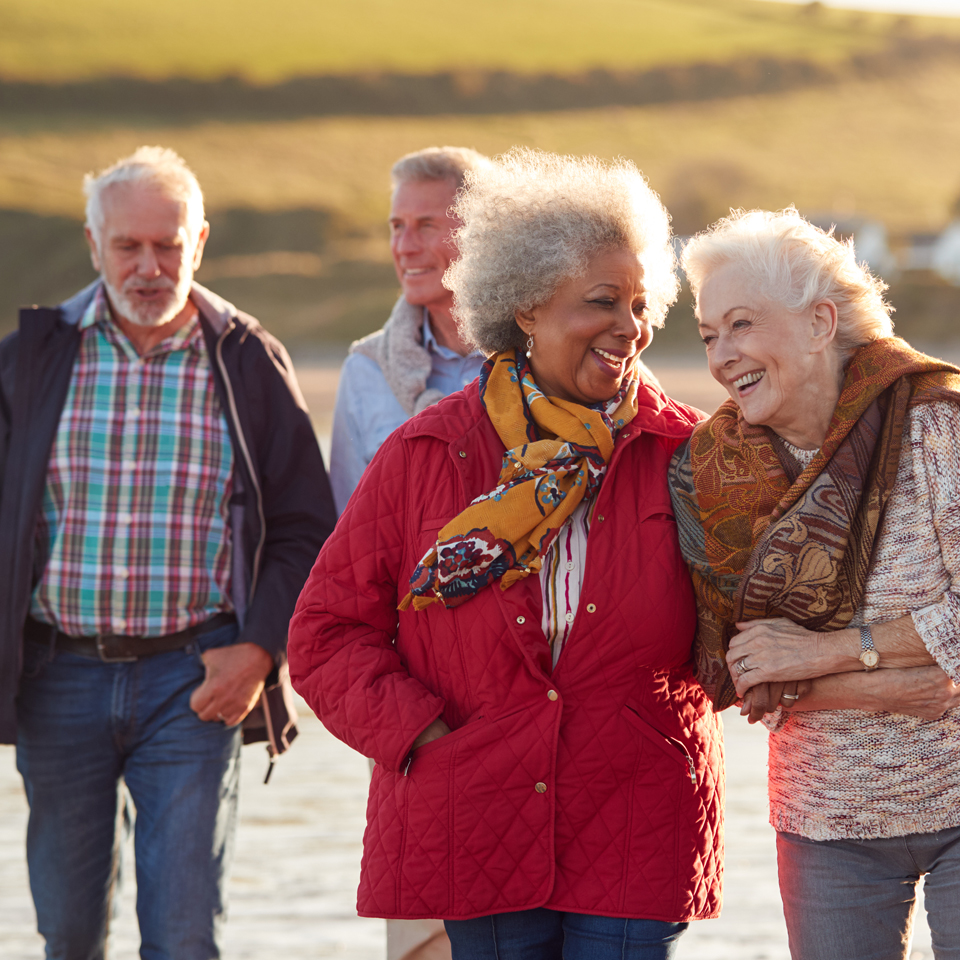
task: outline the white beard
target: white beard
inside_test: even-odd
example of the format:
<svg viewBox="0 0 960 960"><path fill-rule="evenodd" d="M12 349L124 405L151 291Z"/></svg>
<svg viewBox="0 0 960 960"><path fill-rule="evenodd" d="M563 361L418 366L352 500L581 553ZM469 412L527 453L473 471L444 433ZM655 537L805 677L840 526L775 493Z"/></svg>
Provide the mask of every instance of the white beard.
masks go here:
<svg viewBox="0 0 960 960"><path fill-rule="evenodd" d="M165 277L146 282L133 275L125 282L122 289L118 290L102 275L103 282L112 306L121 317L138 326L145 327L158 327L170 322L184 309L188 300L192 282L192 271L186 269L175 284ZM138 287L168 291L168 296L154 303L142 303L126 292L129 289Z"/></svg>

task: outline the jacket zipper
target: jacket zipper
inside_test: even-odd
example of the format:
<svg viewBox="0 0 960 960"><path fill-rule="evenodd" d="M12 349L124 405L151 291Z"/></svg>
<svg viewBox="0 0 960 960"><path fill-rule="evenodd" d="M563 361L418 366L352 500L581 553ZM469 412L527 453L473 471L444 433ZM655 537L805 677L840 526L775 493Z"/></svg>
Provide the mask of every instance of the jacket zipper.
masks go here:
<svg viewBox="0 0 960 960"><path fill-rule="evenodd" d="M246 465L255 491L258 515L260 523L260 535L254 554L250 584L247 601L249 606L254 595L265 538L265 518L263 509L262 494L258 478L255 471L238 416L233 390L222 356L222 346L226 338L235 327L231 319L229 324L219 336L216 347L216 360L225 386L230 414Z"/></svg>
<svg viewBox="0 0 960 960"><path fill-rule="evenodd" d="M260 527L259 539L254 553L247 601L248 609L252 601L258 577L263 547L265 542L266 528L261 489L253 464L238 415L232 386L222 356L222 347L226 338L235 327L232 317L218 339L216 346L216 358L227 396L229 411L255 493ZM264 716L268 740L269 765L264 780L264 784L269 783L278 751L265 688L260 694L259 703Z"/></svg>
<svg viewBox="0 0 960 960"><path fill-rule="evenodd" d="M669 736L663 735L665 740L679 750L686 761L688 769L688 775L690 780L695 788L698 783L695 765L694 761L685 747L681 742Z"/></svg>

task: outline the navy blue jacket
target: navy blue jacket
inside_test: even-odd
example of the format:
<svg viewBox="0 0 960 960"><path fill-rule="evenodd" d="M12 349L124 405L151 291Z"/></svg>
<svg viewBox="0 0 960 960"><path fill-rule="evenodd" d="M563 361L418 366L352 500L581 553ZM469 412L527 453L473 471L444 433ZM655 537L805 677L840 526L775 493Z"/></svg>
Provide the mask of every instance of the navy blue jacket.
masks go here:
<svg viewBox="0 0 960 960"><path fill-rule="evenodd" d="M334 528L335 512L323 460L288 356L282 345L252 318L195 283L190 298L197 305L217 390L234 448L233 492L230 503L232 539L232 600L241 627L238 642L253 642L267 649L277 665L261 703L244 723L244 741L267 740L272 754L281 752L296 733L286 673L287 626L300 591L323 542ZM42 573L33 552L48 463L80 343L79 322L97 290L99 280L58 307L21 310L19 330L0 342L0 743L16 742L15 703L22 661L23 628L34 587Z"/></svg>

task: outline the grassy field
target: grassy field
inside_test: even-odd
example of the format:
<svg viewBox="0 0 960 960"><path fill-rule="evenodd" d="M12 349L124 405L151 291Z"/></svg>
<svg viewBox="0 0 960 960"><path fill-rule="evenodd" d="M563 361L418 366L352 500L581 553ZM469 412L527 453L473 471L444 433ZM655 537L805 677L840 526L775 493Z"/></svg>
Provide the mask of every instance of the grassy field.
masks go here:
<svg viewBox="0 0 960 960"><path fill-rule="evenodd" d="M855 82L767 97L747 97L700 103L562 113L480 117L396 118L321 118L294 122L123 128L61 129L30 134L0 127L0 207L68 216L81 216L80 180L84 172L106 164L141 143L164 143L180 151L198 172L212 210L247 206L264 210L309 207L330 212L330 234L347 244L361 260L385 256L384 223L388 205L388 169L397 155L434 143L463 143L493 154L520 143L563 152L629 157L638 164L674 212L679 233L695 229L733 205L782 206L791 202L807 212L859 213L881 218L893 229L935 229L945 224L950 206L960 191L960 64L938 64L903 79Z"/></svg>
<svg viewBox="0 0 960 960"><path fill-rule="evenodd" d="M0 112L0 332L10 328L19 302L55 302L92 276L80 235L82 176L145 143L167 144L186 156L204 186L214 231L200 278L292 340L347 340L380 326L396 293L384 226L388 205L388 168L399 155L435 143L466 144L493 155L519 143L561 152L629 157L641 167L672 212L677 233L693 233L734 206L780 207L792 202L809 215L877 217L895 231L936 230L945 223L960 191L960 63L941 58L883 79L858 79L774 94L647 106L501 115L406 117L326 117L266 122L191 122L126 116ZM215 77L234 70L264 83L303 73L391 70L424 73L437 69L575 72L596 66L623 70L761 56L830 60L882 49L892 38L931 31L960 36L960 19L900 18L748 0L484 0L456 10L438 0L278 0L268 7L250 0L170 0L161 7L106 0L0 0L0 77L52 81L125 73L149 77ZM953 292L939 292L933 329L939 337L953 323ZM923 315L926 293L906 291L913 317Z"/></svg>
<svg viewBox="0 0 960 960"><path fill-rule="evenodd" d="M0 208L32 215L0 224L0 328L10 328L15 303L55 299L70 292L89 272L80 240L81 176L145 142L171 145L193 164L205 189L214 229L201 279L256 314L285 337L346 340L379 326L396 293L384 228L388 204L388 169L396 156L432 143L460 143L494 154L519 143L558 151L635 159L673 212L678 233L697 229L735 205L778 207L794 202L806 214L862 214L882 218L893 230L939 229L960 189L960 64L938 64L898 80L865 81L774 96L629 109L464 118L333 118L276 123L120 128L106 123L95 129L50 129L34 134L0 127ZM318 211L312 241L295 240L298 211ZM261 221L243 220L243 209L261 210ZM283 250L297 252L296 257L276 257Z"/></svg>
<svg viewBox="0 0 960 960"><path fill-rule="evenodd" d="M878 50L889 40L891 28L904 29L899 17L748 0L483 0L457 5L445 0L271 0L167 0L162 4L134 4L126 0L0 0L0 77L53 82L119 74L151 78L175 76L212 78L234 73L265 84L300 74L367 72L380 69L424 74L442 70L503 69L524 73L557 72L566 74L593 68L632 69L696 62L726 62L741 56L797 57L830 62L860 52ZM960 35L960 19L916 17L909 30Z"/></svg>

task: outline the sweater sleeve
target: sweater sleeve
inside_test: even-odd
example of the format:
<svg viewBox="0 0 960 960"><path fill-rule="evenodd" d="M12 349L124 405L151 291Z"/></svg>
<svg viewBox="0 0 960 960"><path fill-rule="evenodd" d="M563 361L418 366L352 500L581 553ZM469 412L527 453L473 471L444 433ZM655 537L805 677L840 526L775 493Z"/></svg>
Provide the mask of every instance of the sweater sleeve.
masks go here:
<svg viewBox="0 0 960 960"><path fill-rule="evenodd" d="M932 517L944 564L949 579L940 600L911 612L914 624L927 649L948 676L956 683L960 683L960 407L950 403L934 403L916 406L912 412L910 443L915 462L918 495L927 501L923 513Z"/></svg>
<svg viewBox="0 0 960 960"><path fill-rule="evenodd" d="M358 751L395 772L401 769L415 739L443 711L444 701L410 675L394 644L398 627L398 584L405 541L410 466L408 447L399 433L389 438L368 467L331 536L320 553L300 597L290 627L288 654L293 685L334 735Z"/></svg>

